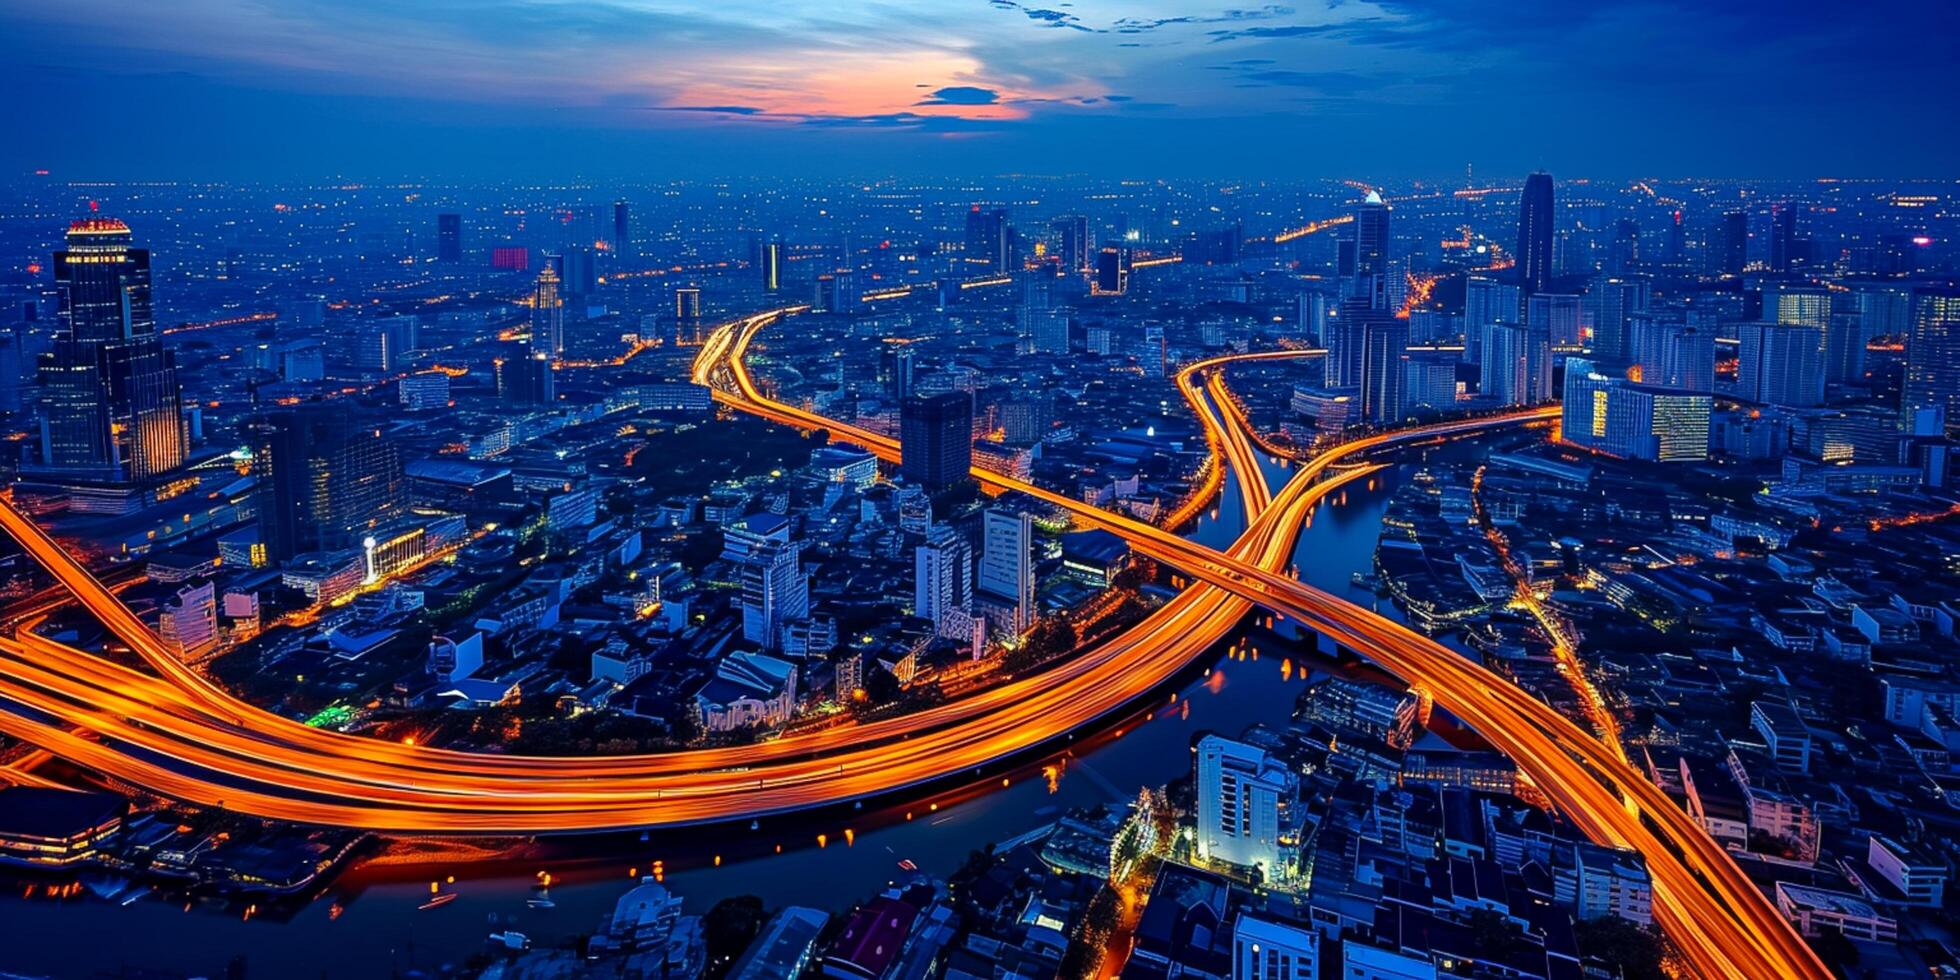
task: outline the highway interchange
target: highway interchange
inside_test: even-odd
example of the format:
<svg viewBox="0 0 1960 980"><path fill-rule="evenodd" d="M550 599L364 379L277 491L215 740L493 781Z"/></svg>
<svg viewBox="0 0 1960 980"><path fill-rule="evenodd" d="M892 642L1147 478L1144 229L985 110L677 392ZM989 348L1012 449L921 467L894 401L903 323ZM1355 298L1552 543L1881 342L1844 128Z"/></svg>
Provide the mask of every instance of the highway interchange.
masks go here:
<svg viewBox="0 0 1960 980"><path fill-rule="evenodd" d="M1610 746L1490 671L1424 636L1283 574L1300 524L1330 490L1373 470L1346 464L1371 451L1549 420L1554 408L1457 421L1356 439L1311 458L1276 496L1264 482L1243 419L1222 386L1223 357L1184 368L1177 383L1203 425L1209 447L1239 477L1251 525L1226 552L1020 481L976 468L974 476L992 490L1017 491L1069 511L1080 525L1103 527L1196 582L1137 626L1053 669L910 715L743 746L639 756L552 758L476 754L389 743L314 729L245 704L178 663L116 596L11 505L0 506L0 525L151 669L140 671L25 631L0 642L0 698L16 707L0 713L0 730L98 773L170 797L280 819L427 834L584 831L722 821L844 802L950 778L1061 738L1157 689L1259 607L1310 627L1400 677L1463 720L1518 763L1521 774L1589 837L1642 852L1653 880L1655 913L1694 972L1707 977L1829 976L1822 964L1723 850ZM759 332L795 311L778 309L723 326L705 344L695 374L730 408L860 445L890 461L898 455L895 440L767 399L749 376L746 353ZM1249 357L1307 356L1314 352L1275 351ZM1215 463L1206 483L1223 481Z"/></svg>

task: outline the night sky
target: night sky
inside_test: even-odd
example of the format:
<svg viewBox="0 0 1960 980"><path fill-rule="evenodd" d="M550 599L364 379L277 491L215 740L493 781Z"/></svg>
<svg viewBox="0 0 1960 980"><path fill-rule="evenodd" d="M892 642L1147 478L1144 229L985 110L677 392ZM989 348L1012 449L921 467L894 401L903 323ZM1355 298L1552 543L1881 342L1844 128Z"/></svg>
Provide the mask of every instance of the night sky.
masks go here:
<svg viewBox="0 0 1960 980"><path fill-rule="evenodd" d="M938 0L930 3L638 2L295 0L18 0L0 3L0 64L10 96L3 166L12 173L46 167L67 178L524 177L1095 173L1122 176L1460 176L1466 163L1496 174L1540 168L1602 176L1951 176L1957 168L1960 4L1641 0L1390 0L1229 8L1156 0Z"/></svg>

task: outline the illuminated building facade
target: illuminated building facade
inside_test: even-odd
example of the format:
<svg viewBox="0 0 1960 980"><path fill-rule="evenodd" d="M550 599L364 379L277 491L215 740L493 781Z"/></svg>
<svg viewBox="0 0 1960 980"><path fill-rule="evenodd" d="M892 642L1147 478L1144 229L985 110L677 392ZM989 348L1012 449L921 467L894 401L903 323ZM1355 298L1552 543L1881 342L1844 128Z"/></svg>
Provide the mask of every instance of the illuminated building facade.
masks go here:
<svg viewBox="0 0 1960 980"><path fill-rule="evenodd" d="M131 232L121 220L93 218L74 222L67 233L67 248L54 253L54 270L59 299L60 326L51 349L39 361L41 462L55 471L85 479L117 483L147 480L180 467L187 457L189 436L183 415L174 359L162 343L153 317L149 252L131 247Z"/></svg>
<svg viewBox="0 0 1960 980"><path fill-rule="evenodd" d="M531 315L531 339L536 349L548 353L555 358L564 354L564 302L560 291L561 279L550 262L540 270L533 292Z"/></svg>

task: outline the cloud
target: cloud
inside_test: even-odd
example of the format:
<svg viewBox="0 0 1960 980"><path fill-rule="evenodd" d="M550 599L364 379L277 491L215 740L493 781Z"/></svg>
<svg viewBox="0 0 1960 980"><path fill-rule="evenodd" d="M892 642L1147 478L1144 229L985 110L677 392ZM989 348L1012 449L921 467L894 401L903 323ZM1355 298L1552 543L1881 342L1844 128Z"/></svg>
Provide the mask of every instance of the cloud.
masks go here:
<svg viewBox="0 0 1960 980"><path fill-rule="evenodd" d="M671 112L682 112L750 116L767 114L761 107L737 105L675 105L673 106L658 106L648 107L656 111Z"/></svg>
<svg viewBox="0 0 1960 980"><path fill-rule="evenodd" d="M974 86L949 86L940 88L931 93L931 97L914 104L922 106L976 106L997 104L1000 100L999 92L991 89Z"/></svg>

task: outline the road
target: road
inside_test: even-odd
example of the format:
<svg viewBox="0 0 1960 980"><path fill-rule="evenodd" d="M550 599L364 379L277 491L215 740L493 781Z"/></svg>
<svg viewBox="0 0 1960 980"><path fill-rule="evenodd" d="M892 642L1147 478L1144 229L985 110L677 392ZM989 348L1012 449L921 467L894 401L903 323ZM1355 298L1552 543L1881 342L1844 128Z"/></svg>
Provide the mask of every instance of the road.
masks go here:
<svg viewBox="0 0 1960 980"><path fill-rule="evenodd" d="M1335 470L1336 461L1382 448L1548 420L1553 408L1356 438L1308 462L1230 550L1221 553L1157 528L982 469L974 475L992 488L1026 493L1124 537L1136 552L1172 566L1206 586L1186 590L1136 629L1051 671L914 715L750 747L607 759L546 759L445 752L320 732L240 703L178 663L112 594L11 505L0 506L0 525L160 676L152 677L31 635L0 644L0 697L24 709L0 714L0 729L84 766L173 797L288 820L428 833L581 831L724 820L861 798L955 775L1064 735L1136 700L1202 653L1255 604L1314 627L1420 688L1516 760L1521 772L1590 837L1642 852L1653 878L1656 914L1697 972L1709 976L1828 976L1821 964L1729 857L1656 788L1592 736L1482 667L1391 621L1280 574L1301 519L1327 492L1366 469ZM747 372L746 353L757 332L790 311L771 311L722 328L704 346L696 373L725 405L785 424L821 429L894 460L896 441L764 398ZM1179 382L1206 427L1208 444L1263 488L1240 424L1228 426L1194 392L1189 371Z"/></svg>
<svg viewBox="0 0 1960 980"><path fill-rule="evenodd" d="M1653 878L1655 914L1699 975L1740 977L1828 977L1828 970L1723 849L1663 793L1622 758L1617 746L1607 746L1571 721L1482 666L1378 614L1261 567L1189 542L1157 528L1000 475L976 470L976 476L994 488L1025 493L1071 511L1079 519L1119 533L1139 552L1321 631L1427 693L1514 760L1522 773L1591 839L1641 852ZM897 448L891 440L763 398L746 372L745 353L757 331L786 313L778 311L754 316L723 342L728 354L696 375L715 384L723 402L768 419L808 428L820 428L893 459ZM1489 418L1434 425L1418 431L1426 438L1490 429L1498 421ZM1388 433L1355 440L1338 447L1346 455L1405 440ZM1517 422L1555 420L1556 406L1499 418Z"/></svg>

